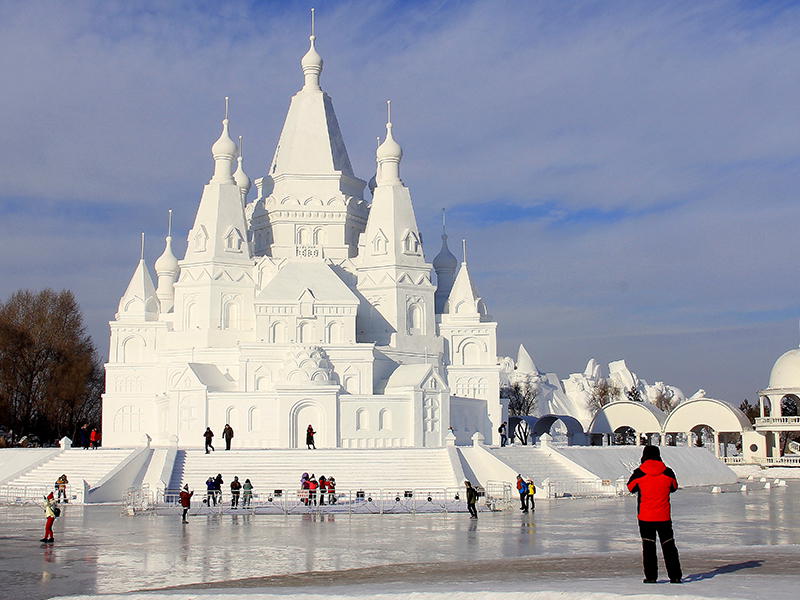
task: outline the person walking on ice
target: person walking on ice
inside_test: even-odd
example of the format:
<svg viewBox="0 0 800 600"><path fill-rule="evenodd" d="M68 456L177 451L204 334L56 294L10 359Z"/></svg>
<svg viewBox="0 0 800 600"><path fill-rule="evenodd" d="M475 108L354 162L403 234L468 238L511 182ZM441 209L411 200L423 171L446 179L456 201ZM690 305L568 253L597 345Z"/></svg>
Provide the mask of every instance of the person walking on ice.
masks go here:
<svg viewBox="0 0 800 600"><path fill-rule="evenodd" d="M470 519L477 519L478 517L476 508L477 496L477 491L471 486L471 482L465 479L466 493L466 501L468 510L470 514Z"/></svg>
<svg viewBox="0 0 800 600"><path fill-rule="evenodd" d="M189 490L188 484L185 484L183 489L180 493L180 502L183 509L182 518L182 523L188 523L188 514L191 504L191 498L194 492Z"/></svg>
<svg viewBox="0 0 800 600"><path fill-rule="evenodd" d="M306 443L308 449L316 449L314 438L315 432L311 424L309 424L306 433Z"/></svg>
<svg viewBox="0 0 800 600"><path fill-rule="evenodd" d="M209 448L214 452L214 448L212 444L212 440L214 436L214 432L208 426L203 435L205 439L205 453L209 455Z"/></svg>
<svg viewBox="0 0 800 600"><path fill-rule="evenodd" d="M656 534L660 540L665 564L670 583L682 583L682 574L678 552L675 541L671 517L670 494L679 489L674 472L661 461L660 451L657 446L647 445L643 450L640 466L634 471L627 484L629 492L638 494L638 523L642 544L644 583L657 583L658 575L658 562L656 548Z"/></svg>

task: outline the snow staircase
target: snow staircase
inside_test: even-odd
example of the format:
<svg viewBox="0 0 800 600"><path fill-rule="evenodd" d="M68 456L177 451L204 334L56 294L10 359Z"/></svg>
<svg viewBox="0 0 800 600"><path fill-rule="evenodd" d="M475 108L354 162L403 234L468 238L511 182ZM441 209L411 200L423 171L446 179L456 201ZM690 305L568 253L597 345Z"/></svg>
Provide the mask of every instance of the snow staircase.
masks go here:
<svg viewBox="0 0 800 600"><path fill-rule="evenodd" d="M27 497L40 498L42 493L54 491L54 483L62 474L66 474L68 481L68 498L83 502L84 481L92 488L131 455L140 448L86 450L79 448L65 450L41 465L6 483L4 487L8 490L18 490L17 494Z"/></svg>
<svg viewBox="0 0 800 600"><path fill-rule="evenodd" d="M547 479L564 483L576 481L594 480L598 478L549 447L542 448L535 446L514 445L505 447L492 447L487 449L494 456L506 464L526 478L530 477L538 487L542 487L542 482Z"/></svg>
<svg viewBox="0 0 800 600"><path fill-rule="evenodd" d="M224 480L223 492L230 492L229 484L236 475L242 483L249 477L257 494L271 493L277 489L288 491L300 489L300 476L306 472L318 478L322 475L335 477L337 490L398 491L411 490L430 491L461 486L446 448L395 448L391 449L327 449L309 450L305 449L243 450L217 451L207 455L203 450L186 450L179 485L187 484L199 494L206 493L205 481L209 478L221 473ZM178 478L179 466L176 461L171 487Z"/></svg>

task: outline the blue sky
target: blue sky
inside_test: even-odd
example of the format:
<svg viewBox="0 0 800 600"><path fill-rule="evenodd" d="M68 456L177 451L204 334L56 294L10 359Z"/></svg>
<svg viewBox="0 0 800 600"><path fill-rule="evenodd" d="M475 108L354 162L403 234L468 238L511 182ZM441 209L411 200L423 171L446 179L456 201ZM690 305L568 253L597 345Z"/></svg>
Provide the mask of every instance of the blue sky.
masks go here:
<svg viewBox="0 0 800 600"><path fill-rule="evenodd" d="M386 99L392 100L395 137L405 149L400 175L411 190L429 261L439 251L440 207L447 207L451 249L460 256L460 238L466 237L470 270L498 325L499 353L512 356L523 342L539 368L566 377L594 357L603 365L623 357L638 376L737 403L766 386L773 360L798 344L800 308L797 252L800 142L800 12L794 3L725 2L439 2L315 2L317 47L325 62L321 85L332 96L354 169L365 181L373 174L375 137L383 133ZM303 85L299 62L308 45L308 2L173 2L34 2L0 2L0 149L0 298L20 288L70 288L76 293L100 351L107 353L107 327L138 259L140 232L147 233L146 258L150 266L163 248L168 209L173 209L176 245L181 252L203 187L212 172L210 146L218 136L224 96L230 96L231 131L244 137L245 168L252 179L266 173L290 98Z"/></svg>

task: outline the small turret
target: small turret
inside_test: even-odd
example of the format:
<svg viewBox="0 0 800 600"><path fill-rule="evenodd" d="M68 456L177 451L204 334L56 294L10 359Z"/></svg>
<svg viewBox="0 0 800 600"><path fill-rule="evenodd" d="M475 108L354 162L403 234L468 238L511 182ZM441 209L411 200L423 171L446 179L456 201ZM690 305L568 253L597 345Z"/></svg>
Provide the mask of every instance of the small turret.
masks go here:
<svg viewBox="0 0 800 600"><path fill-rule="evenodd" d="M399 165L403 155L401 146L394 139L392 135L391 110L391 102L387 100L387 113L386 138L383 143L379 146L376 152L378 167L376 178L377 186L403 185L399 175Z"/></svg>
<svg viewBox="0 0 800 600"><path fill-rule="evenodd" d="M155 261L155 267L158 283L158 287L156 292L161 308L161 313L166 313L171 312L174 306L174 285L179 269L178 261L172 250L171 244L172 242L171 229L172 210L169 210L168 227L168 231L166 239L165 249L161 256Z"/></svg>
<svg viewBox="0 0 800 600"><path fill-rule="evenodd" d="M252 184L250 179L243 170L242 141L242 136L239 136L239 154L237 159L238 165L236 170L233 175L234 180L241 192L243 205L246 205L247 196Z"/></svg>
<svg viewBox="0 0 800 600"><path fill-rule="evenodd" d="M441 237L442 241L442 247L438 255L433 259L432 264L437 276L437 288L435 294L435 311L438 315L444 312L444 307L454 283L455 273L458 266L457 258L451 253L447 245L447 241L448 237L445 230L445 210L443 207L442 212L442 218L443 232Z"/></svg>

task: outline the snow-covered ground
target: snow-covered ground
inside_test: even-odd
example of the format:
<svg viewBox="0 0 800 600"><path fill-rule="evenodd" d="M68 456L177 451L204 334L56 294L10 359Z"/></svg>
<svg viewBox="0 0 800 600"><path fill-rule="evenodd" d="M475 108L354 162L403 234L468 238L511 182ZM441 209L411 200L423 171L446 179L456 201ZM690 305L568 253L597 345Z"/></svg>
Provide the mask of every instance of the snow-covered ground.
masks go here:
<svg viewBox="0 0 800 600"><path fill-rule="evenodd" d="M761 478L766 478L770 481L777 479L800 479L800 467L771 467L763 468L757 465L730 465L731 469L735 472L740 479L746 479L752 478L757 480Z"/></svg>
<svg viewBox="0 0 800 600"><path fill-rule="evenodd" d="M317 599L352 598L486 600L511 599L710 598L795 598L800 585L800 511L796 510L800 481L766 490L757 480L747 484L748 492L738 491L741 484L723 486L722 494L712 494L708 488L679 490L673 500L676 537L684 566L685 584L672 586L663 579L656 585L643 585L633 497L538 501L536 513L482 513L476 523L463 514L434 515L272 516L237 515L195 516L184 526L176 516L122 517L115 506L67 506L55 527L56 543L41 545L42 513L34 507L0 507L0 596L5 600L34 600L59 596L109 600L146 598L150 600L245 598L250 600L304 596Z"/></svg>

